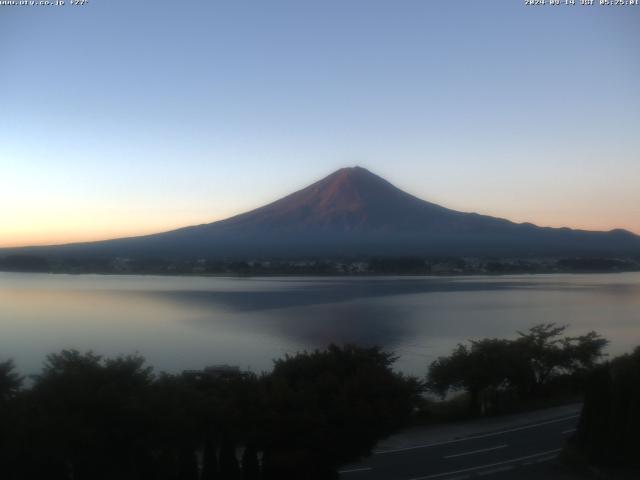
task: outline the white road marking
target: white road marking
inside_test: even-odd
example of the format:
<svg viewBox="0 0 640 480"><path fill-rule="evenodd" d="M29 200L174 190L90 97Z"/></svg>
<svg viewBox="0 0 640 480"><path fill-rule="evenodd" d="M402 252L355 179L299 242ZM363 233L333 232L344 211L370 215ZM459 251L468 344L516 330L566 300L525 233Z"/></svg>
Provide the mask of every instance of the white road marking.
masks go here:
<svg viewBox="0 0 640 480"><path fill-rule="evenodd" d="M519 427L515 427L513 428L491 433L472 436L451 440L407 447L385 450L381 450L373 452L374 455L392 453L432 447L437 446L484 438L495 436L537 427L562 422L579 417L581 415L578 414L562 418Z"/></svg>
<svg viewBox="0 0 640 480"><path fill-rule="evenodd" d="M337 473L342 474L354 473L358 472L369 471L373 469L370 467L363 467L361 468L357 468L345 470L342 470Z"/></svg>
<svg viewBox="0 0 640 480"><path fill-rule="evenodd" d="M557 449L526 456L512 459L500 462L473 467L455 471L447 472L419 477L413 478L409 480L427 480L474 471L504 465L547 455L555 454L561 451L561 449ZM554 458L555 455L549 458L549 459Z"/></svg>
<svg viewBox="0 0 640 480"><path fill-rule="evenodd" d="M500 445L498 446L485 448L472 451L445 456L443 458L447 459L452 458L480 453L491 451L499 449L505 448L509 445L503 444L505 445Z"/></svg>
<svg viewBox="0 0 640 480"><path fill-rule="evenodd" d="M575 432L577 430L574 428L572 429L565 430L560 433L564 434L567 434Z"/></svg>
<svg viewBox="0 0 640 480"><path fill-rule="evenodd" d="M513 466L501 466L503 467L499 467L481 472L478 473L478 476L482 476L491 475L502 472L511 470L515 467Z"/></svg>

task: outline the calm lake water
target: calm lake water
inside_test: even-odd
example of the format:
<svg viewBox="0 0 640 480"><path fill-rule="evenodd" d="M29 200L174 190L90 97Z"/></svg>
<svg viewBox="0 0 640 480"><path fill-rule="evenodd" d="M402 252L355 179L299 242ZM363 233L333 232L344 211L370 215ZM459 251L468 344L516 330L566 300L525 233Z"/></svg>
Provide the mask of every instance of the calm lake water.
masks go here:
<svg viewBox="0 0 640 480"><path fill-rule="evenodd" d="M439 355L445 354L460 341L488 336L513 337L515 332L545 321L570 325L569 334L580 334L594 329L610 339L609 353L625 353L640 343L640 273L595 275L548 275L481 277L236 278L18 274L0 273L0 360L13 357L22 373L37 373L46 354L65 348L88 349L107 355L142 353L157 370L176 371L226 362L256 371L269 370L273 359L304 349L321 348L332 342L384 346L401 356L395 367L407 373L423 375L429 363Z"/></svg>

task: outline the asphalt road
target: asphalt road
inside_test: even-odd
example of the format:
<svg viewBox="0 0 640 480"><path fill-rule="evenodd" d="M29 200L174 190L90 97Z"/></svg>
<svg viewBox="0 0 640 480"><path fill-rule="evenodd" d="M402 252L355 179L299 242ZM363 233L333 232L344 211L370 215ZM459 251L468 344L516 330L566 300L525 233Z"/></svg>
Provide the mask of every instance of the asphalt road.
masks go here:
<svg viewBox="0 0 640 480"><path fill-rule="evenodd" d="M340 472L342 480L458 480L475 477L504 478L506 472L513 471L514 478L518 478L514 469L521 469L553 460L557 457L568 437L575 429L578 419L577 413L534 423L522 425L445 441L411 445L393 449L380 450L360 463L346 467Z"/></svg>

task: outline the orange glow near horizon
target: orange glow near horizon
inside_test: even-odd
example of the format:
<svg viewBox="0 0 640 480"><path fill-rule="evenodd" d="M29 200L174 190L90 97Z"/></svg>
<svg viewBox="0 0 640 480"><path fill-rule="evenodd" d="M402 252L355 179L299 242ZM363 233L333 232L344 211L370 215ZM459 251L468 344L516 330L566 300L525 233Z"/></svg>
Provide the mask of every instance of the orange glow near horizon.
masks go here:
<svg viewBox="0 0 640 480"><path fill-rule="evenodd" d="M24 175L16 175L0 192L0 205L9 207L0 209L0 248L36 246L96 241L158 233L175 229L222 220L270 203L323 177L327 173L323 167L316 173L305 169L290 179L280 175L266 175L261 179L224 175L213 176L214 182L203 181L201 176L187 172L181 182L149 183L146 191L141 191L139 182L133 182L125 188L106 179L103 184L96 178L91 187L84 182L68 180L64 188L46 182L44 177L25 186ZM519 179L515 172L492 183L475 181L475 175L442 175L448 181L435 181L418 170L412 175L394 173L384 167L370 169L401 189L417 197L458 211L471 212L503 218L519 223L529 222L543 227L567 227L577 229L606 231L619 228L640 234L640 197L636 188L635 169L628 170L627 175L608 181L616 187L592 181L567 184L559 181L550 182L544 177L520 174L527 182L506 181L505 177ZM7 170L9 176L18 170Z"/></svg>
<svg viewBox="0 0 640 480"><path fill-rule="evenodd" d="M209 218L201 218L191 215L185 215L180 218L169 217L163 221L155 218L151 219L145 219L134 216L130 218L98 218L81 215L60 221L58 219L50 220L44 218L38 221L31 218L29 223L18 222L0 227L0 248L53 245L73 243L97 241L152 234L203 223L207 223L217 220Z"/></svg>

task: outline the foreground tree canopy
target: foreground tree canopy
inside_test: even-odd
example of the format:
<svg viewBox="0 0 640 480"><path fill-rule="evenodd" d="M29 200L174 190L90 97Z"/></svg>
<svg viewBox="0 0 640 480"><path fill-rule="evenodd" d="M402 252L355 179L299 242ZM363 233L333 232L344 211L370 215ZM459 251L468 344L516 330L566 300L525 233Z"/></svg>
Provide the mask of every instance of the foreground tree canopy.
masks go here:
<svg viewBox="0 0 640 480"><path fill-rule="evenodd" d="M632 353L618 357L594 370L588 377L584 405L577 432L573 440L574 445L583 453L589 463L601 466L626 467L640 468L640 394L640 346Z"/></svg>
<svg viewBox="0 0 640 480"><path fill-rule="evenodd" d="M259 376L251 373L233 372L213 375L206 371L177 375L155 374L142 357L132 356L108 359L89 352L65 351L50 355L30 388L21 388L23 379L17 375L11 362L0 363L0 478L8 480L56 479L89 480L114 479L169 480L258 479L337 479L337 467L369 453L378 440L404 425L413 411L420 393L419 381L392 372L393 356L377 348L331 347L324 351L306 352L276 360L273 372Z"/></svg>
<svg viewBox="0 0 640 480"><path fill-rule="evenodd" d="M581 383L586 375L602 357L607 341L594 332L575 337L562 336L567 328L550 323L535 326L526 332L519 332L519 337L513 340L499 339L471 340L468 345L459 344L449 356L439 358L430 365L427 384L430 391L443 397L451 392L464 391L469 394L470 408L473 413L482 413L489 408L499 394L528 398L544 395L560 379L566 384Z"/></svg>

